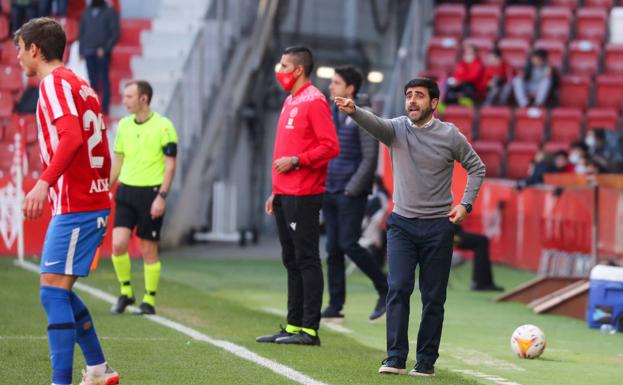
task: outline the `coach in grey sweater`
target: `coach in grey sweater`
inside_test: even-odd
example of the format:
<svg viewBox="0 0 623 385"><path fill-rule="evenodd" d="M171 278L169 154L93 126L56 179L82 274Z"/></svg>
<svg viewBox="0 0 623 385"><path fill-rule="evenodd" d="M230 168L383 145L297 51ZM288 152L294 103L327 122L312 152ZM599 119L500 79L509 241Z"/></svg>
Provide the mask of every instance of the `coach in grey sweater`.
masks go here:
<svg viewBox="0 0 623 385"><path fill-rule="evenodd" d="M485 166L466 139L453 124L441 121L433 117L439 98L439 88L434 81L424 78L417 78L408 82L404 87L406 116L390 119L382 119L369 112L357 107L351 99L335 98L336 105L359 125L390 148L394 178L394 210L387 222L388 230L388 278L389 290L387 298L387 357L379 370L380 373L405 373L406 363L409 348L408 329L411 294L414 288L416 265L420 266L419 285L422 302L422 314L417 343L416 365L408 374L418 376L433 376L440 343L444 313L444 308L453 244L453 224L460 224L470 211L485 176ZM461 204L451 207L453 200L451 189L454 161L458 161L468 172L468 180Z"/></svg>

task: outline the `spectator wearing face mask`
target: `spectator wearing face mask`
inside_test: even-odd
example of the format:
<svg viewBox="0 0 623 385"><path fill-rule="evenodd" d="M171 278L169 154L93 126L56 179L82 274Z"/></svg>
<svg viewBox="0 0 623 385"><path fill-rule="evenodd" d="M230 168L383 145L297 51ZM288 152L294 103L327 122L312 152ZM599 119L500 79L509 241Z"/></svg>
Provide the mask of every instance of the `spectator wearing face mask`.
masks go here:
<svg viewBox="0 0 623 385"><path fill-rule="evenodd" d="M588 154L588 148L583 141L575 141L571 146L569 157L569 162L576 167L580 163L581 159L586 158Z"/></svg>
<svg viewBox="0 0 623 385"><path fill-rule="evenodd" d="M447 82L447 90L445 102L448 104L457 104L471 106L476 98L484 93L483 90L482 78L484 73L484 68L480 60L477 55L477 49L473 46L468 45L464 47L462 59L455 68L452 75Z"/></svg>
<svg viewBox="0 0 623 385"><path fill-rule="evenodd" d="M560 150L554 154L554 165L556 172L561 173L572 173L575 171L575 167L569 160L569 156L566 150Z"/></svg>

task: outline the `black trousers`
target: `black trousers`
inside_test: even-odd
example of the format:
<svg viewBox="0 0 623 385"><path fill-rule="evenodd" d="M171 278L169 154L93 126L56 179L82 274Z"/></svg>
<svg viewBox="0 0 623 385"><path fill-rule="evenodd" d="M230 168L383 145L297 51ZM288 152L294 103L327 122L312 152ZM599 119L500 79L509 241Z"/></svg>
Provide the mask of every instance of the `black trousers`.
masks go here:
<svg viewBox="0 0 623 385"><path fill-rule="evenodd" d="M361 226L367 203L367 196L352 197L339 193L327 193L324 197L323 209L327 239L326 249L328 254L327 261L328 271L327 275L330 300L329 306L336 310L341 310L345 302L346 290L345 265L345 253L355 264L372 282L379 296L385 297L387 293L387 279L377 262L372 254L358 243L361 233Z"/></svg>
<svg viewBox="0 0 623 385"><path fill-rule="evenodd" d="M387 222L388 230L388 278L389 290L387 298L387 355L399 357L406 360L409 349L408 333L410 309L410 297L414 289L416 268L419 264L419 288L421 293L422 313L418 335L416 360L419 368L428 369L434 366L438 355L444 317L444 307L452 256L454 227L447 217L432 219L406 218L392 212Z"/></svg>
<svg viewBox="0 0 623 385"><path fill-rule="evenodd" d="M474 253L474 261L472 275L472 287L485 287L493 285L493 280L489 249L489 241L487 237L481 234L471 233L462 231L459 226L455 233L455 243L457 248L461 249L472 250Z"/></svg>
<svg viewBox="0 0 623 385"><path fill-rule="evenodd" d="M320 230L319 217L319 212L322 205L323 194L302 196L276 195L273 201L273 210L277 225L279 237L282 248L282 260L287 272L288 298L288 309L287 322L291 325L317 330L320 322L323 291L323 276L319 253L319 234Z"/></svg>

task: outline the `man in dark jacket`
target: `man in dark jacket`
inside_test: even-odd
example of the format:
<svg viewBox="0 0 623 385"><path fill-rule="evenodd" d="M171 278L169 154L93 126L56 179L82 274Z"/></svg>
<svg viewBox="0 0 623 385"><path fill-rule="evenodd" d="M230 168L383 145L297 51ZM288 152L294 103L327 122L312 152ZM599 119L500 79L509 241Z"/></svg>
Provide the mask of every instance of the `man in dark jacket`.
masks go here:
<svg viewBox="0 0 623 385"><path fill-rule="evenodd" d="M378 158L378 144L374 138L359 128L353 120L333 106L332 112L340 146L340 155L329 162L326 189L323 206L323 214L327 236L327 246L328 284L330 296L329 306L322 313L322 319L341 321L344 317L342 310L345 300L345 253L359 269L371 279L379 296L377 303L369 318L374 321L384 315L386 307L387 279L372 255L358 243L361 233L361 227L367 204L367 196L371 191ZM337 68L329 88L331 98L340 97L355 99L362 82L362 75L358 70L351 66Z"/></svg>
<svg viewBox="0 0 623 385"><path fill-rule="evenodd" d="M102 111L108 115L110 102L110 89L109 72L111 53L119 38L119 22L117 13L111 8L107 4L105 0L93 0L90 6L85 10L80 19L79 30L79 37L80 55L85 58L90 82L92 87L100 94L102 103Z"/></svg>

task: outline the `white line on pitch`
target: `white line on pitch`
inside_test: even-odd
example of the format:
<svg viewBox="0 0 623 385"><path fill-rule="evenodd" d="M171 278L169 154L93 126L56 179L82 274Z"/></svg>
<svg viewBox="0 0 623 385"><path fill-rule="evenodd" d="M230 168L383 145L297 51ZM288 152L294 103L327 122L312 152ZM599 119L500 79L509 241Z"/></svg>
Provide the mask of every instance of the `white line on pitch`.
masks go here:
<svg viewBox="0 0 623 385"><path fill-rule="evenodd" d="M278 362L263 357L243 347L227 341L213 338L196 330L161 316L155 315L144 315L145 318L151 321L170 328L188 336L196 340L206 342L210 344L221 348L239 357L265 367L278 374L294 381L300 384L309 385L327 385ZM78 290L82 291L111 304L115 304L117 300L115 296L98 289L82 283L78 282L73 286ZM25 261L22 262L16 261L16 265L32 272L39 273L39 267L32 263Z"/></svg>

